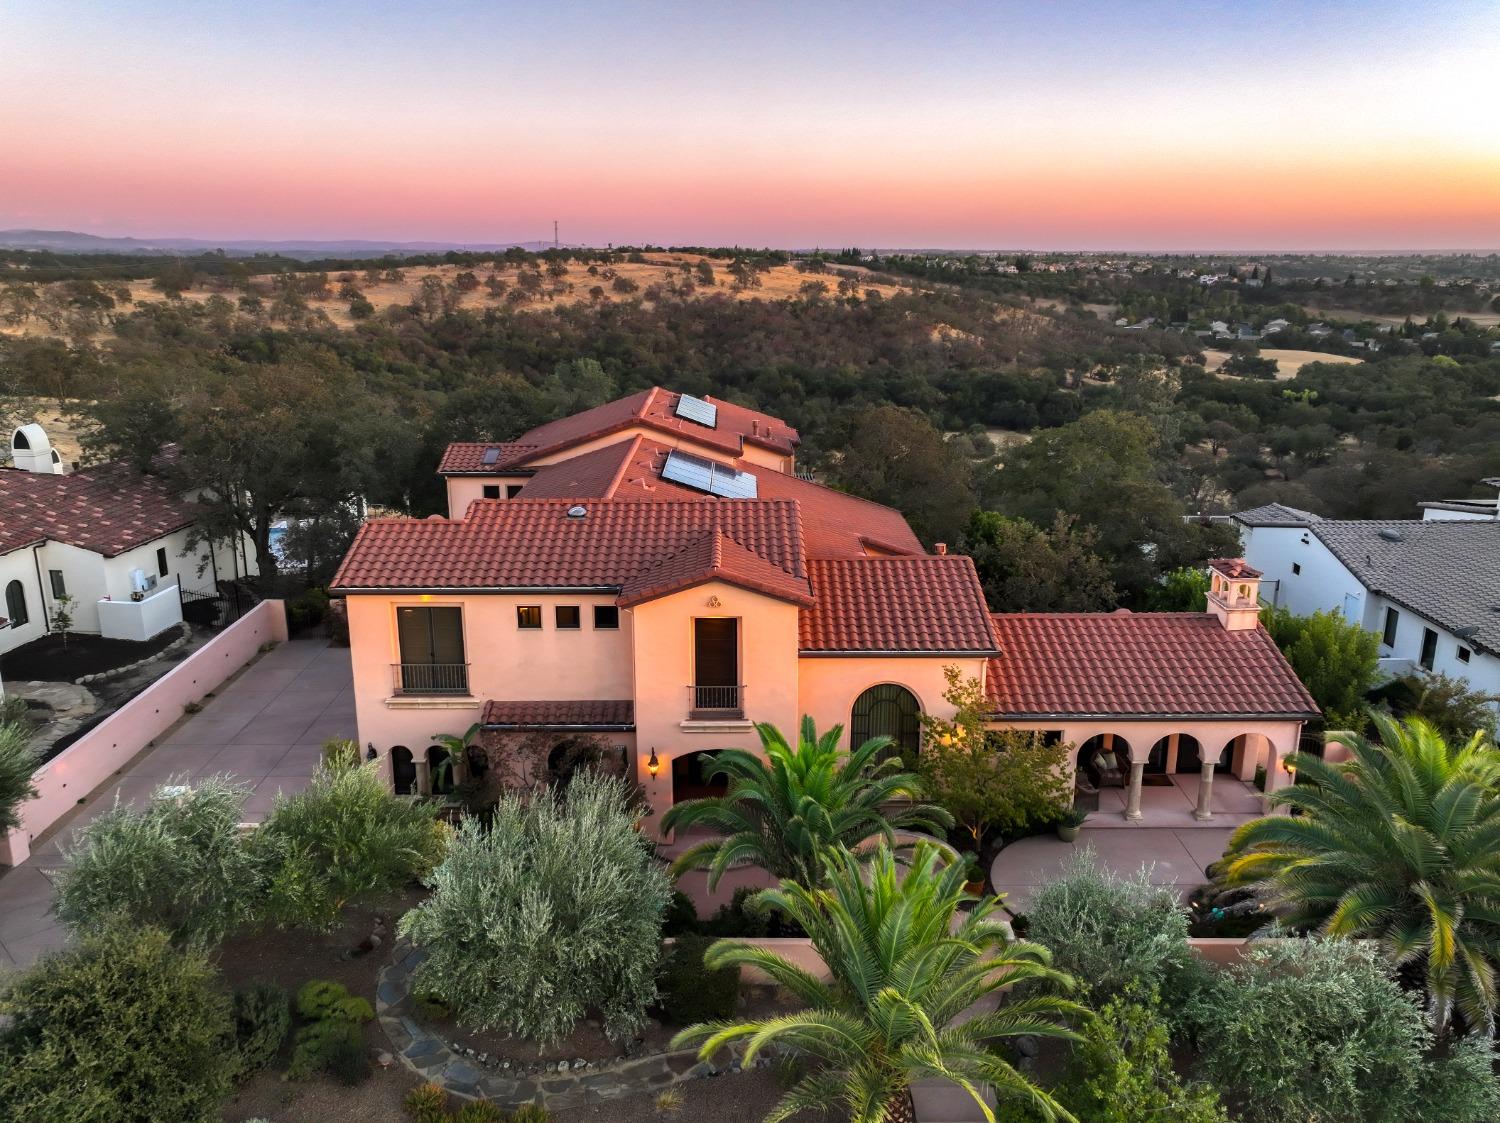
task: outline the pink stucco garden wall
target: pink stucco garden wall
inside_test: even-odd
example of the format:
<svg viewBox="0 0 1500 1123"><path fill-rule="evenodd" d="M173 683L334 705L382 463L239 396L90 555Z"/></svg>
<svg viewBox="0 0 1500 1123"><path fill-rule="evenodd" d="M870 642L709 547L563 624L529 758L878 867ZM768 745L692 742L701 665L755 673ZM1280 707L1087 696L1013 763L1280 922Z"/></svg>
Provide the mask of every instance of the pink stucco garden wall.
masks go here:
<svg viewBox="0 0 1500 1123"><path fill-rule="evenodd" d="M39 794L21 807L22 827L0 839L0 864L16 866L30 855L31 842L185 715L184 707L214 690L253 659L264 643L285 641L288 637L284 603L276 599L262 602L35 772L34 779Z"/></svg>

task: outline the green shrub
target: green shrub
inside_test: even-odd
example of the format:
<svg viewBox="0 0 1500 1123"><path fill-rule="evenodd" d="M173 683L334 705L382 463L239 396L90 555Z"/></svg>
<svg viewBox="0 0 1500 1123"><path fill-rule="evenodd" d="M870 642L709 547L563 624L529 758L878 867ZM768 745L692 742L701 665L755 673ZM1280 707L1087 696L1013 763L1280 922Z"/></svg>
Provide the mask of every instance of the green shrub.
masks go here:
<svg viewBox="0 0 1500 1123"><path fill-rule="evenodd" d="M1173 1068L1167 1027L1154 994L1143 999L1140 991L1133 988L1105 1005L1094 1018L1079 1027L1084 1039L1074 1047L1069 1062L1067 1078L1058 1096L1079 1118L1095 1123L1228 1123L1215 1088L1201 1083L1184 1083Z"/></svg>
<svg viewBox="0 0 1500 1123"><path fill-rule="evenodd" d="M743 886L735 890L730 903L720 906L711 917L699 925L703 934L718 938L806 938L806 932L777 909L756 903L756 898L761 890L748 886Z"/></svg>
<svg viewBox="0 0 1500 1123"><path fill-rule="evenodd" d="M542 1043L562 1039L591 1010L599 1010L607 1034L617 1040L634 1033L644 1022L645 1008L656 999L655 971L660 955L660 933L670 894L667 878L638 831L627 788L621 781L583 772L562 792L548 791L524 801L510 794L498 803L489 830L470 818L460 826L447 858L428 878L433 894L401 919L399 932L429 953L414 975L415 987L442 996L466 1022L484 1029L499 1028Z"/></svg>
<svg viewBox="0 0 1500 1123"><path fill-rule="evenodd" d="M261 983L236 992L233 997L232 1007L239 1058L239 1070L242 1078L266 1067L277 1055L290 1029L291 1011L287 993L277 985Z"/></svg>
<svg viewBox="0 0 1500 1123"><path fill-rule="evenodd" d="M181 779L162 785L143 809L117 805L82 829L57 880L57 914L75 932L93 930L118 918L133 924L162 927L177 941L215 944L254 915L263 883L255 857L245 845L238 830L248 789L216 776L186 786Z"/></svg>
<svg viewBox="0 0 1500 1123"><path fill-rule="evenodd" d="M701 928L696 908L691 898L679 889L674 889L666 912L663 929L663 935L669 937L696 933Z"/></svg>
<svg viewBox="0 0 1500 1123"><path fill-rule="evenodd" d="M1268 608L1261 613L1263 624L1323 712L1327 728L1360 730L1365 727L1367 710L1366 695L1373 685L1378 669L1379 637L1345 618L1340 611L1321 611L1306 617L1295 616L1284 608Z"/></svg>
<svg viewBox="0 0 1500 1123"><path fill-rule="evenodd" d="M1055 966L1079 979L1101 1003L1134 985L1161 993L1169 1011L1178 1011L1184 998L1201 984L1206 970L1187 944L1189 918L1173 890L1152 884L1144 870L1129 879L1101 867L1090 845L1071 856L1056 878L1033 892L1026 911L1026 938L1051 949Z"/></svg>
<svg viewBox="0 0 1500 1123"><path fill-rule="evenodd" d="M350 995L342 984L330 981L314 980L304 985L299 991L297 997L297 1008L299 1015L308 1020L333 1019L360 1024L373 1018L374 1012L370 1003L362 997Z"/></svg>
<svg viewBox="0 0 1500 1123"><path fill-rule="evenodd" d="M1239 1102L1239 1115L1250 1123L1327 1118L1337 1108L1337 1118L1372 1123L1444 1123L1495 1118L1457 1113L1464 1108L1476 1110L1485 1100L1468 1082L1479 1067L1467 1052L1451 1063L1427 1059L1433 1037L1421 1010L1387 973L1376 948L1361 942L1309 938L1260 942L1238 966L1216 973L1209 986L1189 1003L1188 1020L1195 1028L1204 1075ZM1427 1100L1441 1077L1459 1081L1452 1102L1440 1102L1442 1114Z"/></svg>
<svg viewBox="0 0 1500 1123"><path fill-rule="evenodd" d="M329 739L322 745L320 752L321 764L326 770L339 771L357 768L360 762L358 742L346 739Z"/></svg>
<svg viewBox="0 0 1500 1123"><path fill-rule="evenodd" d="M9 716L18 701L24 711L24 701L12 696L3 696L6 715L0 722L0 835L21 826L19 815L21 805L36 795L33 779L38 760L28 746L33 732L29 724Z"/></svg>
<svg viewBox="0 0 1500 1123"><path fill-rule="evenodd" d="M486 1099L464 1103L451 1117L452 1123L508 1123L508 1118L505 1112Z"/></svg>
<svg viewBox="0 0 1500 1123"><path fill-rule="evenodd" d="M550 1112L544 1107L538 1104L523 1104L514 1111L511 1117L511 1123L551 1123L552 1117Z"/></svg>
<svg viewBox="0 0 1500 1123"><path fill-rule="evenodd" d="M213 968L198 950L176 950L163 930L120 925L97 929L10 981L0 1000L0 1012L13 1020L0 1034L0 1119L42 1123L136 1123L143 1120L206 1123L218 1120L221 1102L230 1090L239 1059L225 1044L235 1038L229 998L221 992Z"/></svg>
<svg viewBox="0 0 1500 1123"><path fill-rule="evenodd" d="M329 597L326 591L320 588L309 588L287 603L286 608L288 631L293 634L321 624L329 612Z"/></svg>
<svg viewBox="0 0 1500 1123"><path fill-rule="evenodd" d="M292 1061L287 1075L294 1080L300 1080L325 1071L345 1083L356 1083L368 1075L369 1065L360 1028L356 1022L337 1018L328 1018L310 1023L296 1032Z"/></svg>
<svg viewBox="0 0 1500 1123"><path fill-rule="evenodd" d="M427 1082L411 1090L404 1099L403 1104L406 1113L414 1123L445 1123L447 1116L448 1093L440 1084Z"/></svg>
<svg viewBox="0 0 1500 1123"><path fill-rule="evenodd" d="M269 883L266 913L280 925L330 928L343 907L351 901L396 890L429 872L446 850L448 830L437 821L433 804L394 797L373 763L353 768L320 768L307 789L292 796L279 796L265 823L252 836L253 848L265 864Z"/></svg>
<svg viewBox="0 0 1500 1123"><path fill-rule="evenodd" d="M706 937L689 935L677 938L665 956L659 981L660 1004L668 1022L683 1026L703 1022L725 1020L732 1016L737 1006L740 978L739 965L732 965L713 970L706 968L703 960L704 952L714 941Z"/></svg>

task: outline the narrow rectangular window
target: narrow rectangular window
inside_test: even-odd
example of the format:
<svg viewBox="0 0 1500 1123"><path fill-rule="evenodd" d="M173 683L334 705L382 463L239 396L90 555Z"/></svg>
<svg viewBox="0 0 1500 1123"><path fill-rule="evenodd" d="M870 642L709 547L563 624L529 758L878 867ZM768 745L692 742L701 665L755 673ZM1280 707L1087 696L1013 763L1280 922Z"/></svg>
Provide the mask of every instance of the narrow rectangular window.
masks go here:
<svg viewBox="0 0 1500 1123"><path fill-rule="evenodd" d="M500 499L500 485L482 485L483 499Z"/></svg>
<svg viewBox="0 0 1500 1123"><path fill-rule="evenodd" d="M512 499L517 497L523 489L524 485L507 485L506 490L506 497Z"/></svg>
<svg viewBox="0 0 1500 1123"><path fill-rule="evenodd" d="M1419 662L1424 669L1432 670L1434 663L1438 636L1435 630L1424 628Z"/></svg>
<svg viewBox="0 0 1500 1123"><path fill-rule="evenodd" d="M1457 657L1459 661L1468 664L1471 660L1471 650L1461 645L1457 647Z"/></svg>
<svg viewBox="0 0 1500 1123"><path fill-rule="evenodd" d="M596 630L617 630L619 626L619 610L617 606L609 605L595 605L593 611L593 625Z"/></svg>
<svg viewBox="0 0 1500 1123"><path fill-rule="evenodd" d="M1301 571L1301 567L1300 563L1293 563L1291 567L1291 571L1293 575L1300 575Z"/></svg>
<svg viewBox="0 0 1500 1123"><path fill-rule="evenodd" d="M1393 608L1387 607L1385 614L1384 621L1382 643L1389 648L1394 648L1397 638L1399 619L1399 613Z"/></svg>
<svg viewBox="0 0 1500 1123"><path fill-rule="evenodd" d="M49 570L49 576L51 589L54 599L65 597L67 593L63 571L55 569Z"/></svg>
<svg viewBox="0 0 1500 1123"><path fill-rule="evenodd" d="M164 577L168 575L169 570L167 552L166 547L157 548L156 554L158 573L159 576Z"/></svg>
<svg viewBox="0 0 1500 1123"><path fill-rule="evenodd" d="M578 630L581 626L581 611L579 606L573 605L557 605L555 609L555 627L560 630Z"/></svg>
<svg viewBox="0 0 1500 1123"><path fill-rule="evenodd" d="M542 612L540 606L517 606L517 627L522 630L538 630L542 628Z"/></svg>

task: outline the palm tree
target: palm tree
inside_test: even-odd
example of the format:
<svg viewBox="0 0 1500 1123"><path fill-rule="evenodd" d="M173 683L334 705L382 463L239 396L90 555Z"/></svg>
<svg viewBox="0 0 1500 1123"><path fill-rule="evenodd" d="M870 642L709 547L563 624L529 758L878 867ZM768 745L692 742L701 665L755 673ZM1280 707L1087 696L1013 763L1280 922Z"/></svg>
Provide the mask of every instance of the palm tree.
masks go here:
<svg viewBox="0 0 1500 1123"><path fill-rule="evenodd" d="M766 756L734 748L717 753L706 773L729 778L725 795L676 803L662 819L662 833L703 825L720 835L692 846L673 863L673 874L707 866L712 889L726 871L738 865L757 864L779 878L790 878L811 886L822 881L824 851L837 845L854 848L876 835L894 846L896 829L939 831L951 825L952 817L940 807L916 802L894 809L886 806L897 799L919 800L923 782L913 773L901 771L900 758L876 759L892 744L890 737L871 738L847 756L838 748L843 726L836 726L819 738L812 717L803 717L800 742L794 750L773 724L755 725Z"/></svg>
<svg viewBox="0 0 1500 1123"><path fill-rule="evenodd" d="M32 776L38 761L27 745L32 732L25 723L4 721L0 725L0 834L19 828L21 824L19 814L21 805L37 795Z"/></svg>
<svg viewBox="0 0 1500 1123"><path fill-rule="evenodd" d="M1230 840L1224 879L1230 884L1255 886L1281 927L1317 930L1328 935L1375 940L1398 968L1422 973L1435 1027L1447 1029L1455 1004L1472 1026L1492 1027L1497 1005L1496 965L1500 962L1500 754L1482 733L1461 747L1451 746L1425 721L1416 717L1403 723L1375 714L1379 742L1342 734L1353 758L1337 765L1300 753L1290 757L1300 782L1275 793L1271 800L1300 814L1264 817L1241 826Z"/></svg>
<svg viewBox="0 0 1500 1123"><path fill-rule="evenodd" d="M744 1041L747 1066L764 1047L775 1045L817 1066L787 1092L765 1120L776 1123L802 1111L842 1103L852 1123L909 1123L913 1118L911 1084L927 1077L949 1080L966 1089L992 1123L995 1115L983 1099L986 1088L1025 1106L1037 1119L1072 1122L1074 1117L994 1051L994 1039L1025 1034L1078 1040L1061 1019L1089 1016L1083 1007L1054 993L1037 993L994 1005L1000 989L1035 979L1056 988L1072 987L1073 979L1049 967L1050 953L1038 945L1011 941L1007 927L993 918L1000 899L991 897L962 912L964 869L925 840L899 861L882 843L867 866L843 847L827 857L826 888L809 888L789 879L758 897L785 912L805 928L833 978L827 983L768 949L732 940L717 941L704 956L708 968L737 964L758 968L805 1004L805 1010L760 1021L698 1024L678 1033L672 1046L701 1042L699 1057L705 1061L729 1042Z"/></svg>

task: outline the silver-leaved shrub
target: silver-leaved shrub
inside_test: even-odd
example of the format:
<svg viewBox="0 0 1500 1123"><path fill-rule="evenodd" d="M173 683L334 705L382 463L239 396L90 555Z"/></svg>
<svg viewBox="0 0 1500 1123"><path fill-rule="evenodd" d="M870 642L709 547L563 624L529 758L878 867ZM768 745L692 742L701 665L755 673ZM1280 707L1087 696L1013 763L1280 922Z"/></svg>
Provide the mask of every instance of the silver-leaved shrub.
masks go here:
<svg viewBox="0 0 1500 1123"><path fill-rule="evenodd" d="M416 989L442 997L465 1023L481 1029L501 1029L543 1044L561 1040L591 1011L597 1011L608 1036L619 1041L643 1026L646 1007L655 1000L661 931L670 893L669 880L638 831L623 782L585 772L575 777L564 793L549 791L525 800L509 795L498 804L488 831L472 818L459 827L447 857L428 878L432 896L401 919L400 932L427 953L414 979Z"/></svg>

